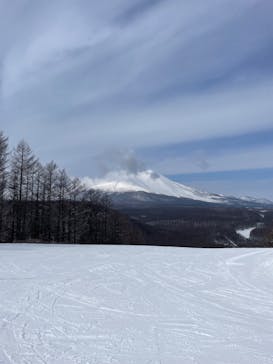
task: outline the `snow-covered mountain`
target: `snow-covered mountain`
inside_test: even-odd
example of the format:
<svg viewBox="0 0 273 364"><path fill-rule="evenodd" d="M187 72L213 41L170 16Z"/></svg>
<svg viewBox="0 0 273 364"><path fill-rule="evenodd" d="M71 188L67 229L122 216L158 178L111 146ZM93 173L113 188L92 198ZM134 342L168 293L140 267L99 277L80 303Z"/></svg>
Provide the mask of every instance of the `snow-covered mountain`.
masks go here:
<svg viewBox="0 0 273 364"><path fill-rule="evenodd" d="M151 170L144 170L134 173L123 170L109 172L102 178L95 178L85 177L81 179L86 188L102 190L114 195L114 200L120 204L126 202L128 204L134 201L140 203L154 202L161 203L166 202L170 203L192 201L204 203L225 204L238 206L251 207L272 206L273 202L268 200L245 197L240 198L231 196L226 196L219 194L214 194L199 190L171 180L168 178Z"/></svg>
<svg viewBox="0 0 273 364"><path fill-rule="evenodd" d="M110 172L103 178L97 178L93 179L88 177L82 179L83 184L88 188L96 189L111 193L142 192L159 195L169 196L179 198L185 198L193 200L214 203L224 203L226 198L222 195L212 194L202 191L193 188L173 181L162 175L156 173L151 170L145 170L134 173L130 173L127 171L120 171Z"/></svg>

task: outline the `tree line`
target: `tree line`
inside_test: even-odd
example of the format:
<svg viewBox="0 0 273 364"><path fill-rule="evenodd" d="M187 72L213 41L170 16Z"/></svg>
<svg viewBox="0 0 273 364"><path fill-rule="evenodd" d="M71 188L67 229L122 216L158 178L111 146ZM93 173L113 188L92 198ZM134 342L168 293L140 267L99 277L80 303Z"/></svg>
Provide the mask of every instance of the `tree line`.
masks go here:
<svg viewBox="0 0 273 364"><path fill-rule="evenodd" d="M108 196L100 191L88 190L83 186L78 178L70 178L64 168L60 170L54 161L42 165L28 144L23 140L19 142L16 148L9 152L8 139L0 130L0 242L27 242L90 243L98 244L103 243L117 244L128 243L141 243L143 239L141 231L125 216L111 208L111 202Z"/></svg>

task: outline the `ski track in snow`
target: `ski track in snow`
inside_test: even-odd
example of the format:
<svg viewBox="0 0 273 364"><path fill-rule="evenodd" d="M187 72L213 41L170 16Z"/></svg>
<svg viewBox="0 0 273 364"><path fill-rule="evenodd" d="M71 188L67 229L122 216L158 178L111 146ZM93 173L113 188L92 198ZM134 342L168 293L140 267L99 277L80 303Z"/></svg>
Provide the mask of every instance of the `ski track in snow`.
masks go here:
<svg viewBox="0 0 273 364"><path fill-rule="evenodd" d="M67 246L14 244L0 246L0 364L10 364L184 364L196 363L205 364L273 364L273 251L268 249L200 249L157 247L109 246Z"/></svg>

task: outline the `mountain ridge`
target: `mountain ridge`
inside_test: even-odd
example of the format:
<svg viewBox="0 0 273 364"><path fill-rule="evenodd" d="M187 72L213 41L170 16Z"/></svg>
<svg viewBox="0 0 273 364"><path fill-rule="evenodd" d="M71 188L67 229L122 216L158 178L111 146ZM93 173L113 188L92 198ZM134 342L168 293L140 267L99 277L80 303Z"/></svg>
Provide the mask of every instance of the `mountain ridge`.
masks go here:
<svg viewBox="0 0 273 364"><path fill-rule="evenodd" d="M168 178L151 170L144 170L136 173L132 173L122 170L120 171L110 172L103 178L97 178L93 179L89 177L84 177L82 180L83 184L88 188L101 190L112 194L113 193L143 192L158 195L162 195L179 198L185 198L204 202L215 203L223 203L225 199L224 195L213 194L193 188L171 180Z"/></svg>
<svg viewBox="0 0 273 364"><path fill-rule="evenodd" d="M228 196L206 192L174 181L149 169L135 172L130 172L125 170L111 171L101 178L95 178L85 177L81 179L86 188L100 190L115 196L115 200L121 203L123 196L127 204L130 199L136 201L146 203L149 201L162 200L166 202L169 197L169 202L175 198L182 202L193 201L202 203L217 204L251 206L256 205L263 206L273 205L273 202L265 199L257 199L249 196L241 197Z"/></svg>

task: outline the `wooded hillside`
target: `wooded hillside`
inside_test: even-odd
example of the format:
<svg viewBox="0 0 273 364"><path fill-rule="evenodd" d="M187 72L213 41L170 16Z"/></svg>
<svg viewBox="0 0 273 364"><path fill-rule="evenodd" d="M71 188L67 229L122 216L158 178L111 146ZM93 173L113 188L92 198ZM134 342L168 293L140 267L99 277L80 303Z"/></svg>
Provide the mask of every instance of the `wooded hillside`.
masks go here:
<svg viewBox="0 0 273 364"><path fill-rule="evenodd" d="M101 192L92 190L86 190L78 178L70 178L64 169L59 169L54 161L43 166L25 141L20 141L16 148L9 152L8 139L0 131L0 242L15 242L19 241L81 243L137 243L143 240L140 230L125 216L111 208L111 203L107 195Z"/></svg>

